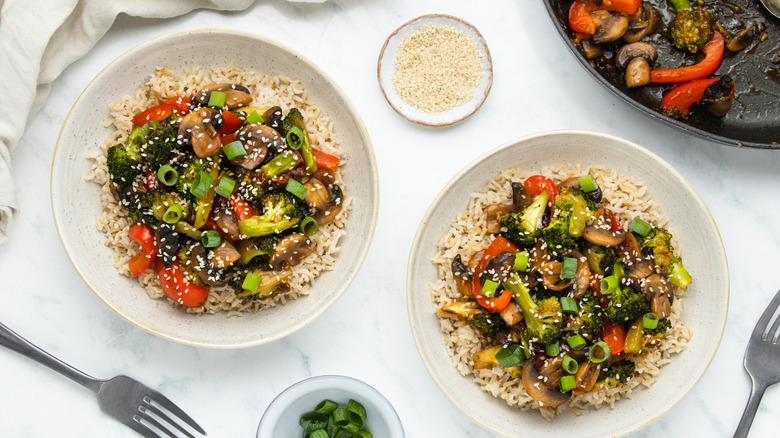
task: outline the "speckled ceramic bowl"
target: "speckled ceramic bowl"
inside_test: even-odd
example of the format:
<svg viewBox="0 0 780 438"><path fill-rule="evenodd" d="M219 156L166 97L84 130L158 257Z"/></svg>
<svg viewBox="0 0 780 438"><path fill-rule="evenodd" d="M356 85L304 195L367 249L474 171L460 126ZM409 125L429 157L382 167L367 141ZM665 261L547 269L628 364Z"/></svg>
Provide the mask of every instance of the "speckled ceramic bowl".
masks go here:
<svg viewBox="0 0 780 438"><path fill-rule="evenodd" d="M250 34L217 30L198 30L164 36L138 46L116 59L91 82L74 105L63 126L53 159L51 192L56 225L63 244L74 266L87 284L102 301L128 321L157 335L191 345L224 348L248 347L279 339L303 327L325 312L342 295L357 273L370 245L378 211L378 186L376 164L370 140L359 115L348 99L332 80L303 56L270 40ZM135 94L138 88L156 68L164 66L178 73L186 68L222 66L230 62L260 74L281 75L301 80L311 100L331 119L348 159L345 169L345 187L354 204L345 228L347 233L340 241L335 269L319 276L311 287L309 296L253 314L228 319L224 313L209 315L193 315L171 305L165 300L150 300L136 280L120 275L114 267L112 250L104 245L105 237L95 226L101 207L98 185L84 180L91 165L85 154L98 148L110 137L111 129L103 124L110 119L109 106L123 96Z"/></svg>
<svg viewBox="0 0 780 438"><path fill-rule="evenodd" d="M559 131L539 134L513 141L486 154L468 166L446 185L427 212L415 238L408 269L408 301L411 323L418 347L431 375L445 394L464 414L491 431L509 437L563 436L574 433L580 438L621 436L637 430L663 415L687 394L706 371L717 349L725 326L729 294L728 268L723 246L717 228L704 203L680 174L653 153L635 144L610 135L579 131ZM607 405L598 410L588 410L578 417L568 410L549 424L536 411L522 412L485 392L469 377L462 376L455 370L430 297L430 285L438 276L431 261L438 241L444 234L457 214L466 210L470 194L481 189L502 170L513 168L537 169L569 163L587 166L596 164L615 169L646 185L648 192L668 219L682 248L686 266L694 279L684 298L682 319L694 332L686 350L672 357L670 363L662 368L658 381L648 389L638 388L629 399L618 401L612 411Z"/></svg>
<svg viewBox="0 0 780 438"><path fill-rule="evenodd" d="M404 438L405 434L400 419L390 402L379 392L371 386L359 380L347 376L328 375L309 378L294 384L278 395L267 408L258 426L256 438L279 437L295 437L303 435L299 424L300 416L311 411L323 400L328 399L345 408L351 398L360 403L366 409L366 420L364 428L378 438Z"/></svg>

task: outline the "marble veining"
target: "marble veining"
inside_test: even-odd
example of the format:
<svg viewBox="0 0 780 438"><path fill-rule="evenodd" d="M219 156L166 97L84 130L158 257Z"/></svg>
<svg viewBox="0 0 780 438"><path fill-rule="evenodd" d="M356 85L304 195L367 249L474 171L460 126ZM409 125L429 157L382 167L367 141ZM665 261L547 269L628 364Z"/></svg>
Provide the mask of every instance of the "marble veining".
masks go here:
<svg viewBox="0 0 780 438"><path fill-rule="evenodd" d="M199 11L171 20L144 20L121 16L91 52L68 68L53 85L48 99L12 154L21 212L6 243L0 246L1 321L36 344L98 378L125 373L161 390L195 417L213 437L252 437L265 407L287 386L312 375L343 374L361 379L381 391L395 407L409 436L496 437L461 414L438 390L418 354L409 325L405 296L407 258L418 222L442 186L463 167L483 153L511 139L545 130L565 128L587 129L614 134L649 148L677 169L705 200L720 230L728 257L731 282L730 314L719 351L697 387L672 410L632 436L732 436L749 395L750 381L741 366L747 339L764 307L780 286L780 227L780 203L768 201L780 194L780 152L745 150L714 144L661 124L615 97L590 77L562 44L540 1L492 0L488 6L463 0L330 1L311 5L262 0L246 11L234 13ZM256 33L291 47L316 63L341 86L360 112L374 144L380 175L380 214L373 244L360 273L342 298L318 320L283 340L246 350L204 350L160 339L130 324L111 311L87 288L68 260L54 228L49 191L51 159L59 130L73 102L93 77L114 58L138 44L167 33L198 28L224 28ZM459 16L481 30L494 61L494 85L483 107L468 120L449 128L425 128L405 121L386 104L376 80L376 59L387 35L407 20L430 12ZM101 414L91 393L46 368L5 349L0 349L0 435L12 437L76 436L91 437L135 437L133 431ZM767 390L750 436L777 436L780 414L780 386Z"/></svg>

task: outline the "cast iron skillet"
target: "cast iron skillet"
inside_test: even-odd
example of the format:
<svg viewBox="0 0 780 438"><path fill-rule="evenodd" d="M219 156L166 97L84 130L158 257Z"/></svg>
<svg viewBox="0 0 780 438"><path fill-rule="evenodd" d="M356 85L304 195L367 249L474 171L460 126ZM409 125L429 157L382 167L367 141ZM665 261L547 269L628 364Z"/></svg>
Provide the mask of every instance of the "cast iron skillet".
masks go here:
<svg viewBox="0 0 780 438"><path fill-rule="evenodd" d="M630 104L652 116L685 131L696 134L708 139L733 146L772 149L780 149L780 21L764 10L757 0L705 0L705 9L714 12L720 23L737 25L735 20L753 25L758 30L752 43L745 49L736 53L726 52L724 59L714 76L730 75L735 81L735 100L729 113L723 118L709 117L693 117L683 121L668 117L657 111L664 92L669 89L668 85L653 84L629 90L620 79L612 79L615 75L610 69L598 64L592 65L579 51L572 42L573 34L568 28L568 10L573 0L545 0L545 5L566 45L587 70L601 83ZM667 67L683 66L683 55L659 49L659 60ZM668 22L668 0L643 0L650 2L665 17L664 22ZM759 38L765 31L766 39L759 43ZM742 9L735 14L733 5Z"/></svg>

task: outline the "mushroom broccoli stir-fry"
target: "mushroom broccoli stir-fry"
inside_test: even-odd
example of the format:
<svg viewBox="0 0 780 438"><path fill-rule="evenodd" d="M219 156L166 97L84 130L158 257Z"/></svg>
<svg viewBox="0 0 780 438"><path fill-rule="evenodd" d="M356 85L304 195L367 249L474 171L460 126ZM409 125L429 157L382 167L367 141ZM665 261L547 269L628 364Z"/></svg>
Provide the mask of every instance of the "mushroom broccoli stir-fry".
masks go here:
<svg viewBox="0 0 780 438"><path fill-rule="evenodd" d="M312 253L309 239L319 228L333 221L342 208L343 194L334 176L340 159L311 147L303 116L297 108L291 108L285 115L279 106L267 108L253 107L249 90L239 85L215 84L203 88L193 97L176 96L133 117L133 128L126 142L107 149L106 162L115 195L134 223L129 230L129 237L140 245L140 253L129 261L131 275L138 276L150 269L156 269L164 294L185 307L203 307L210 287L232 287L239 298L258 299L286 291L293 267Z"/></svg>
<svg viewBox="0 0 780 438"><path fill-rule="evenodd" d="M484 251L452 258L451 272L460 298L445 302L439 309L439 315L463 319L482 335L485 348L473 354L473 369L503 369L510 379L521 379L526 393L545 406L561 406L572 394L617 387L631 379L635 372L635 360L654 348L672 327L671 319L675 288L686 289L692 280L673 248L671 232L636 217L624 227L612 212L595 178L590 174L567 179L557 184L552 179L539 175L531 176L522 183L512 181L512 202L487 206L485 224L492 241Z"/></svg>
<svg viewBox="0 0 780 438"><path fill-rule="evenodd" d="M734 97L735 82L728 74L715 75L725 56L748 56L746 48L753 43L758 44L766 37L754 22L739 20L739 7L717 9L721 14L716 15L712 2L701 1L692 3L688 0L625 0L573 0L568 13L569 28L574 32L574 42L586 58L619 86L634 89L652 84L663 84L667 87L657 109L669 117L685 119L695 113L702 117L708 116L721 117L728 113Z"/></svg>

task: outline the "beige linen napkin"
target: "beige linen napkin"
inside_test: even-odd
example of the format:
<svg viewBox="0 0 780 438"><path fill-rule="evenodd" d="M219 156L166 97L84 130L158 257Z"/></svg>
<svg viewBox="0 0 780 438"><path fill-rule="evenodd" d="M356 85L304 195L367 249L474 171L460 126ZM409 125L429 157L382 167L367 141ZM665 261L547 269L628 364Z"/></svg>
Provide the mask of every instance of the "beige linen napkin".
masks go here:
<svg viewBox="0 0 780 438"><path fill-rule="evenodd" d="M10 152L18 142L29 122L42 106L46 99L52 83L66 67L87 53L111 26L119 13L146 18L167 18L181 15L196 9L241 10L251 5L256 0L0 0L0 94L4 105L13 105L15 111L6 112L0 120L0 244L7 238L9 228L18 208L11 170ZM321 3L326 0L302 0Z"/></svg>

